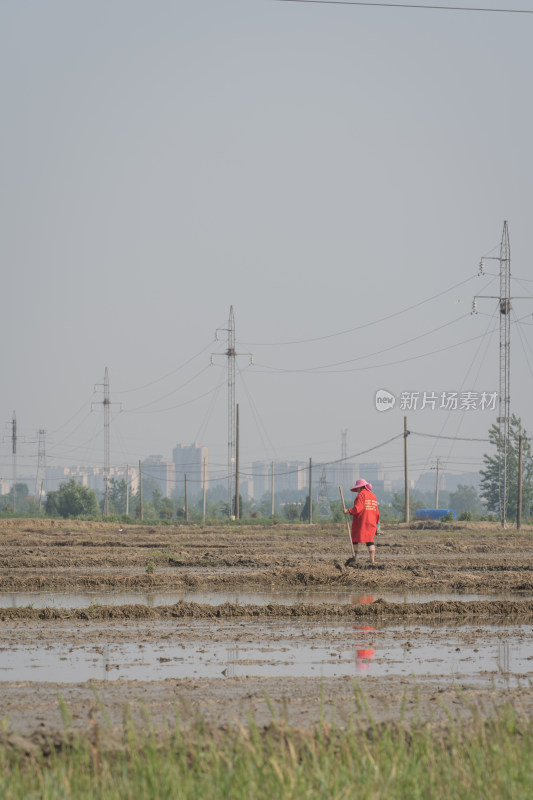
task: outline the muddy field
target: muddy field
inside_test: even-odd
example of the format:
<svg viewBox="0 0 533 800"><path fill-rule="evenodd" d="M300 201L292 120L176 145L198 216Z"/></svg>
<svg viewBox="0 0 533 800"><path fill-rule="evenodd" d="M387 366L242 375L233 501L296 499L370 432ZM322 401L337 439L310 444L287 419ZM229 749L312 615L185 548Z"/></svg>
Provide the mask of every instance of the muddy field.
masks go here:
<svg viewBox="0 0 533 800"><path fill-rule="evenodd" d="M505 699L533 712L533 653L528 649L533 638L533 530L526 528L519 533L480 523L386 526L378 541L376 565L371 568L363 551L354 567L344 565L351 551L345 525L249 527L143 527L69 521L1 520L0 525L0 596L16 598L17 593L69 593L69 607L38 606L38 602L0 607L0 717L8 739L30 749L63 724L58 694L65 700L74 727L90 728L98 718L112 736L127 714L141 720L148 714L156 725L172 724L177 713L184 725L201 715L214 724L226 725L252 714L263 725L275 714L291 724L308 726L322 717L342 723L352 715L398 722L399 715L438 719L448 714L487 713ZM142 601L111 605L100 598L123 592L182 595L154 606ZM75 603L81 592L95 592L95 602L83 608ZM229 592L245 592L247 601L212 600ZM186 598L192 590L198 594L198 603ZM294 600L275 601L289 591ZM202 592L212 599L202 603Z"/></svg>

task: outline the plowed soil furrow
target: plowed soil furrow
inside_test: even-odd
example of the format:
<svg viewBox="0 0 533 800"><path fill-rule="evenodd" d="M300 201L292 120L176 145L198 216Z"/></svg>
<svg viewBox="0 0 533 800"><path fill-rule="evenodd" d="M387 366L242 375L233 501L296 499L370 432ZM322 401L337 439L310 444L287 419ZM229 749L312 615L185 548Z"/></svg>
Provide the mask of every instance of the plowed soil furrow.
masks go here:
<svg viewBox="0 0 533 800"><path fill-rule="evenodd" d="M17 519L0 521L0 592L65 592L72 608L0 607L0 678L3 725L26 734L50 737L61 722L58 694L69 702L75 726L86 731L95 715L94 682L78 678L79 657L97 665L99 696L119 726L127 708L162 727L178 703L182 719L197 719L199 710L218 725L240 719L246 725L249 713L266 722L272 718L265 694L275 699L277 711L302 728L326 716L338 722L352 705L355 682L361 681L372 718L393 722L409 713L432 721L440 714L455 717L466 708L486 709L487 716L504 699L533 714L533 685L528 652L520 662L520 674L513 675L514 649L529 640L533 619L533 527L503 532L493 523L385 525L377 541L376 567L369 567L366 548L361 548L354 568L344 565L351 553L344 523L311 525L121 526L117 523ZM111 592L250 591L246 603L181 602L153 607L145 604L76 606L76 592L99 591ZM313 664L315 645L323 644L332 662L350 663L351 675L326 679L306 677L294 663L284 666L285 652L296 638L296 649L308 647ZM237 645L245 647L251 638L257 642L261 664L278 658L278 677L255 678L242 672L231 675L232 664L238 664ZM216 677L198 678L195 673L207 645L216 642ZM197 649L188 677L170 677L186 642ZM282 592L285 588L298 602L256 602L253 591ZM142 680L130 680L119 655L134 649ZM417 680L402 672L405 654L410 652L422 666ZM485 659L470 682L461 681L461 669L479 659L483 650ZM445 654L437 672L426 672L424 657L433 660L436 646ZM71 657L76 684L58 676ZM369 645L363 652L375 654L373 663L356 663L358 648ZM396 592L409 594L410 602L388 602L381 598ZM34 667L51 665L51 677L38 679ZM12 661L18 657L30 677L20 678ZM306 591L323 590L324 601L314 601ZM377 681L371 671L381 665L388 674ZM149 672L149 654L163 672ZM481 599L457 600L461 593ZM411 600L423 592L425 603ZM412 694L412 704L405 699L407 688ZM446 600L426 599L437 593ZM168 643L173 653L160 649Z"/></svg>
<svg viewBox="0 0 533 800"><path fill-rule="evenodd" d="M421 603L392 603L378 599L371 604L353 606L346 604L309 604L301 603L290 605L277 604L259 605L227 603L212 605L182 602L169 606L151 607L139 604L116 606L95 605L87 609L63 609L51 608L37 609L29 607L0 609L0 621L21 620L63 620L178 619L278 618L332 619L377 620L434 619L443 620L469 618L478 621L482 619L510 619L533 623L533 601L433 601Z"/></svg>

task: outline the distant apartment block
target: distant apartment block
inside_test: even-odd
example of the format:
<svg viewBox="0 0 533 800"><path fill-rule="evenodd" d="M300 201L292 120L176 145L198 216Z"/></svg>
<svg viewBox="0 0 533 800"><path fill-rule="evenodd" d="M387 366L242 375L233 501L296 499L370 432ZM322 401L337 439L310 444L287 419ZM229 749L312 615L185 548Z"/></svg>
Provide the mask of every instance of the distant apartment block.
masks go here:
<svg viewBox="0 0 533 800"><path fill-rule="evenodd" d="M193 495L203 490L204 470L205 468L205 488L209 489L209 458L208 447L194 443L189 445L177 444L172 453L172 457L175 470L175 479L178 492L184 484L185 474L187 476L188 489Z"/></svg>
<svg viewBox="0 0 533 800"><path fill-rule="evenodd" d="M372 484L374 492L378 494L382 492L390 492L393 488L393 483L391 479L389 479L381 463L371 462L369 463L361 463L359 469L360 477Z"/></svg>
<svg viewBox="0 0 533 800"><path fill-rule="evenodd" d="M104 471L102 467L89 467L78 465L74 467L55 467L47 466L45 474L44 487L45 492L58 490L60 484L67 482L72 478L81 485L94 490L100 494L104 492ZM110 467L109 474L109 480L127 480L131 494L136 494L138 489L138 471L132 467Z"/></svg>
<svg viewBox="0 0 533 800"><path fill-rule="evenodd" d="M143 481L152 481L164 497L170 497L175 487L175 467L173 462L166 460L161 455L152 455L141 462Z"/></svg>
<svg viewBox="0 0 533 800"><path fill-rule="evenodd" d="M263 495L271 492L272 478L272 464L274 473L274 493L284 491L299 491L307 486L309 481L309 462L295 461L285 461L277 460L273 462L257 461L252 463L253 483L253 498L259 501Z"/></svg>

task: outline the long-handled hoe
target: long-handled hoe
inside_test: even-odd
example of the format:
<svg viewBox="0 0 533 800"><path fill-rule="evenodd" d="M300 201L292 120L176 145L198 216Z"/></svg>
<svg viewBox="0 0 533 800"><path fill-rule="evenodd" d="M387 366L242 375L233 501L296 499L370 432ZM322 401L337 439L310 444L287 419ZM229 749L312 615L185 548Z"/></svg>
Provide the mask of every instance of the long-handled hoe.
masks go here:
<svg viewBox="0 0 533 800"><path fill-rule="evenodd" d="M352 553L352 557L345 562L345 567L351 563L355 564L356 560L355 549L354 551L353 543L351 538L351 534L350 527L348 519L346 515L346 508L341 485L339 489L344 513L346 522L347 529Z"/></svg>

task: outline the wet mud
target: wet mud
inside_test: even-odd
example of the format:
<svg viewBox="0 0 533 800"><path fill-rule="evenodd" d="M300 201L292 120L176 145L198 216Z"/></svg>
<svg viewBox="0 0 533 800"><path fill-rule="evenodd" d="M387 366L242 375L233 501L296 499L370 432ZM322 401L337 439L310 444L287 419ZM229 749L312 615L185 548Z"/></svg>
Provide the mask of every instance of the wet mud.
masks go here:
<svg viewBox="0 0 533 800"><path fill-rule="evenodd" d="M355 567L344 566L351 550L344 525L210 526L146 527L72 521L0 520L0 592L65 591L73 595L72 608L0 607L0 715L10 736L36 737L61 727L58 691L71 708L73 725L85 729L105 705L112 729L122 719L126 705L141 719L147 711L157 725L165 725L178 709L184 725L202 715L222 725L245 720L250 712L266 725L274 712L293 724L305 726L325 717L341 721L355 710L354 686L363 686L369 714L381 721L397 721L401 706L424 718L463 714L478 706L484 714L505 700L518 703L530 714L533 707L533 659L526 653L515 668L512 658L493 659L505 647L521 647L533 623L533 529L500 531L497 525L466 523L385 526L378 540L376 567L369 567L366 552L360 552ZM15 681L2 664L18 651L38 673L39 653L47 651L52 668L82 652L98 666L106 651L124 647L157 649L158 672L131 679L119 660L103 667L102 678L77 683L36 680ZM300 599L294 603L181 602L153 607L142 603L75 607L76 591L177 591L187 589L210 593L223 590L298 590ZM461 633L458 651L468 646L463 681L459 656L452 675L445 661L417 671L416 679L402 672L408 664L389 658L400 646L405 654L443 645L441 632L433 642L427 630L444 625L450 636ZM330 662L351 660L352 675L311 677L287 656L284 675L275 674L280 640L290 629L292 646L331 649ZM257 645L263 652L245 675L243 659L227 656L216 677L194 677L213 643L234 654L236 643ZM195 647L189 675L175 654L163 649L171 644ZM389 602L379 596L394 591L424 594L424 602ZM334 591L353 592L359 599L352 604L335 602ZM324 589L323 602L307 601L304 593ZM483 653L491 667L471 670ZM388 670L375 683L380 657ZM136 659L136 675L143 675L143 660ZM493 599L460 600L476 593ZM432 593L452 599L427 600ZM177 677L165 677L174 666ZM252 674L264 666L264 676Z"/></svg>
<svg viewBox="0 0 533 800"><path fill-rule="evenodd" d="M117 605L95 605L88 608L72 609L46 607L39 609L28 607L0 609L0 621L19 620L148 620L173 618L178 619L222 619L245 618L271 619L288 618L317 619L351 619L355 621L373 620L436 619L516 619L533 622L533 600L493 601L432 601L420 603L395 603L372 597L363 604L351 606L344 604L326 603L298 603L291 605L269 603L265 605L241 604L228 602L217 605L210 605L184 601L168 606L150 606L139 604Z"/></svg>

